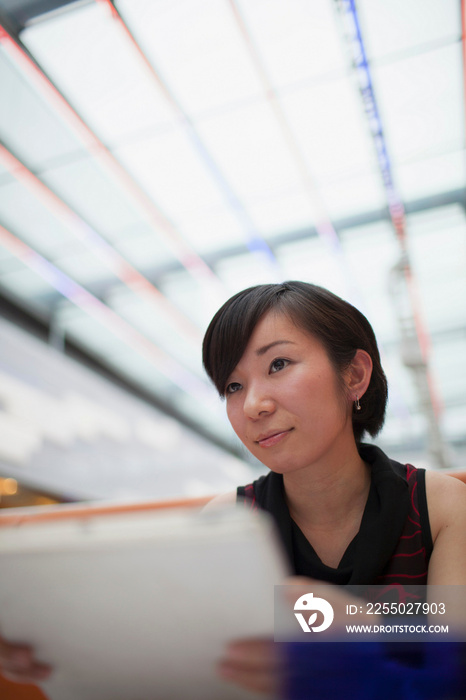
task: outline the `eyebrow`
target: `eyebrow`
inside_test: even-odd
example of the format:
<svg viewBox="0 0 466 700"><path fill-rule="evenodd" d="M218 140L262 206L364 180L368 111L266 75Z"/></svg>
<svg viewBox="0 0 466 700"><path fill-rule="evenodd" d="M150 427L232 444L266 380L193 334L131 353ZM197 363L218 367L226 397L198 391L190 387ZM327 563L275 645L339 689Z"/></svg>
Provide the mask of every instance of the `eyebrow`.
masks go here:
<svg viewBox="0 0 466 700"><path fill-rule="evenodd" d="M261 347L256 350L256 354L257 356L261 356L265 354L268 350L277 345L282 344L296 344L292 341L286 340L276 340L266 345Z"/></svg>

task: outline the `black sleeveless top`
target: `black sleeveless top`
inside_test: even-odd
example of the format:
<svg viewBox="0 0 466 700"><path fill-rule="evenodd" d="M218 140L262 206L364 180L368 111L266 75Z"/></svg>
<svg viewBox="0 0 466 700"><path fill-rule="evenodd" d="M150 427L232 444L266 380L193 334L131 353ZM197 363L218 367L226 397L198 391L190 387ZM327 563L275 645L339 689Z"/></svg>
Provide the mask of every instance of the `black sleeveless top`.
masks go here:
<svg viewBox="0 0 466 700"><path fill-rule="evenodd" d="M330 568L322 562L302 532L290 516L284 495L283 476L272 472L249 485L237 488L237 501L252 509L260 508L269 512L274 518L294 573L340 585L426 585L428 564L433 547L428 515L425 485L425 470L402 464L390 459L376 446L363 444L358 447L361 458L371 466L371 485L359 531L347 548L337 568Z"/></svg>

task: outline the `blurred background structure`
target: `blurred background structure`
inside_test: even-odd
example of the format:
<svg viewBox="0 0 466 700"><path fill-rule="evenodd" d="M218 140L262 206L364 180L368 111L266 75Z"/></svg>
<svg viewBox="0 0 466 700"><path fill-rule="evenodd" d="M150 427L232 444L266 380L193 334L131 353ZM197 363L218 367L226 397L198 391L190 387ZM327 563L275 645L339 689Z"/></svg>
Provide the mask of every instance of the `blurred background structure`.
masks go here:
<svg viewBox="0 0 466 700"><path fill-rule="evenodd" d="M366 314L376 331L390 385L390 401L386 427L376 442L394 458L433 468L466 468L466 281L464 9L460 0L70 0L0 0L0 505L98 498L164 498L229 490L259 469L241 448L227 422L221 402L202 373L200 348L203 332L217 307L236 291L257 283L299 279L323 285L352 302Z"/></svg>

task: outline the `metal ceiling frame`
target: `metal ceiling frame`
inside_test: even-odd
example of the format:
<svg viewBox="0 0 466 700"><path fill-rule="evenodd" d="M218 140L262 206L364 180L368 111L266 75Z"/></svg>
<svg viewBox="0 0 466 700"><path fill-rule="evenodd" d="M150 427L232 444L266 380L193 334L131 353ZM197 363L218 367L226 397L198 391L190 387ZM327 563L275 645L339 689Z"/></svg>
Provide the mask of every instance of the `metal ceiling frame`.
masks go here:
<svg viewBox="0 0 466 700"><path fill-rule="evenodd" d="M67 204L46 185L0 142L0 164L10 173L12 177L22 185L61 221L72 234L85 245L94 256L108 268L110 272L141 299L147 301L169 318L171 323L178 328L182 335L192 339L196 342L200 342L201 338L200 330L152 283L130 264L118 251Z"/></svg>
<svg viewBox="0 0 466 700"><path fill-rule="evenodd" d="M457 204L463 208L466 216L466 188L409 201L405 206L406 215L419 213L453 204ZM333 221L334 228L339 238L342 231L349 229L385 221L390 222L389 210L384 208L349 216ZM268 243L276 256L276 248L286 244L318 237L318 233L315 227L311 226L285 232L275 236ZM206 253L204 257L209 266L213 268L222 260L247 253L247 247L243 244L238 243L223 249ZM146 275L157 285L157 281L162 279L165 275L181 271L182 267L176 260L171 263L167 263L160 266L154 266L146 271Z"/></svg>
<svg viewBox="0 0 466 700"><path fill-rule="evenodd" d="M126 345L130 347L139 355L153 364L156 370L165 376L176 386L199 402L204 403L208 406L212 397L212 393L207 385L131 325L110 308L16 236L0 224L0 244L16 258L37 274L72 303L109 330Z"/></svg>
<svg viewBox="0 0 466 700"><path fill-rule="evenodd" d="M86 0L8 0L0 0L0 14L7 17L9 26L15 33L19 33L23 29L30 24L34 22L39 21L44 17L48 17L74 4L88 1Z"/></svg>
<svg viewBox="0 0 466 700"><path fill-rule="evenodd" d="M218 259L254 250L254 244L276 264L275 249L278 245L316 235L321 236L338 257L342 252L338 232L343 228L349 228L348 221L366 223L368 217L375 221L387 219L385 211L369 213L332 223L324 207L311 175L260 58L234 0L228 0L264 87L265 94L275 114L313 204L313 209L319 213L317 227L276 236L271 243L253 233L242 247L237 245L229 250L199 256L180 235L173 224L131 177L119 162L89 128L36 63L18 37L0 26L0 41L58 112L72 128L86 149L137 204L145 219L163 229L167 242L177 259L169 270L185 269L203 285L220 296L225 292L213 269ZM378 121L377 129L371 129L387 194L389 218L393 224L401 250L400 268L412 309L412 317L403 319L403 333L412 341L414 332L421 354L417 369L421 366L428 386L427 396L437 429L441 403L428 372L428 351L430 343L418 307L415 284L406 249L406 212L421 211L435 206L434 201L465 204L465 190L458 190L404 205L395 188L372 87L368 61L365 56L354 0L336 0L337 4L349 8L355 19L362 61L356 66L369 82L369 91L364 94L371 127ZM82 232L77 236L108 265L108 255L112 255L111 272L134 291L143 289L157 303L170 304L167 298L158 291L153 281L163 274L163 270L154 270L144 276L136 270L106 241L10 153L17 175L8 167L13 176L27 186L52 207L56 205L55 215L61 208L62 218L74 219L74 227ZM142 51L111 0L94 0L110 7L113 18L118 22L139 51L141 57L190 132L193 142L214 176L226 199L243 221L244 229L249 232L252 224L247 213L202 142L191 121ZM54 277L56 290L76 303L69 295L78 294L78 288L88 294L84 306L89 302L90 308L101 302L58 270L58 277L51 273L51 264L28 247L4 228L0 226L0 238L10 239L9 246L14 255L38 272L42 264L42 275L49 281ZM108 313L105 324L116 332L126 324L131 331L126 331L126 342L135 333L140 336L139 354L145 354L148 344L158 351L157 347L117 315L118 323L111 322L112 309L105 307ZM462 20L462 43L466 94L466 0L461 0ZM0 161L5 150L0 146ZM69 281L76 287L67 287Z"/></svg>
<svg viewBox="0 0 466 700"><path fill-rule="evenodd" d="M466 0L461 0L461 30L462 28L461 37L462 46L463 66L463 87L465 103L465 136L466 134Z"/></svg>
<svg viewBox="0 0 466 700"><path fill-rule="evenodd" d="M94 0L98 3L108 7L112 17L119 27L125 37L136 50L139 57L179 118L181 123L186 129L189 140L199 155L201 160L214 179L226 202L237 218L245 235L246 246L250 252L261 256L261 263L267 262L274 273L280 277L279 265L270 247L258 231L250 215L205 144L192 121L165 81L160 71L146 55L113 0Z"/></svg>
<svg viewBox="0 0 466 700"><path fill-rule="evenodd" d="M128 195L144 218L160 234L173 254L206 291L223 301L225 293L220 281L203 259L187 242L169 219L128 173L111 152L86 124L29 53L19 37L13 36L0 22L0 43L17 66L30 80L45 99L72 130L90 156L94 158L104 170Z"/></svg>
<svg viewBox="0 0 466 700"><path fill-rule="evenodd" d="M353 61L353 72L357 79L359 91L370 132L374 142L379 168L386 194L390 219L400 246L400 260L393 270L392 291L400 327L402 344L402 355L404 363L411 371L418 395L421 409L429 424L429 448L439 466L445 468L449 466L447 452L440 425L442 403L429 364L430 340L428 332L422 317L416 280L410 263L407 243L406 220L404 204L395 185L381 118L378 107L355 0L335 0L338 10L350 22L346 24L344 33Z"/></svg>
<svg viewBox="0 0 466 700"><path fill-rule="evenodd" d="M280 102L279 96L272 83L250 32L237 4L236 0L228 0L233 15L251 59L263 87L264 94L274 114L286 144L291 155L296 164L304 189L308 196L311 208L315 215L315 230L337 263L346 282L349 297L355 302L360 302L360 294L357 284L344 262L345 256L338 236L314 178L300 148Z"/></svg>

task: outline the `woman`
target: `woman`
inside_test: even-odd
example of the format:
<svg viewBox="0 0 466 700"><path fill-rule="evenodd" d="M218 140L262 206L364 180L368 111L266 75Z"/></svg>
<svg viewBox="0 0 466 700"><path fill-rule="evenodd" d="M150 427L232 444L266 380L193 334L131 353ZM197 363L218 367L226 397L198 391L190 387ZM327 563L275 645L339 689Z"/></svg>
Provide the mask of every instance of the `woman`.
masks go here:
<svg viewBox="0 0 466 700"><path fill-rule="evenodd" d="M376 447L360 444L365 433L375 436L383 426L387 397L387 386L372 328L365 317L354 307L321 287L298 282L252 287L229 299L212 320L204 340L203 356L205 369L226 402L227 414L234 430L247 449L271 470L268 475L232 494L215 498L212 505L242 500L247 507L260 507L273 513L295 574L338 584L466 584L466 486L457 480L433 471L427 472L393 462ZM231 680L250 688L270 691L275 661L270 643L254 640L233 644L220 669Z"/></svg>
<svg viewBox="0 0 466 700"><path fill-rule="evenodd" d="M214 317L204 339L203 356L205 369L226 402L228 417L237 435L250 452L271 470L268 475L234 493L215 498L210 505L241 501L247 507L262 507L274 516L295 574L332 583L393 583L466 584L466 486L454 479L432 471L426 472L393 462L375 447L361 445L361 439L366 432L375 437L383 425L388 390L372 328L364 316L351 305L320 287L296 281L252 287L230 298ZM248 688L269 692L274 688L276 663L272 643L261 640L247 640L231 645L220 669L224 677ZM48 671L31 657L30 651L2 643L3 667L10 676L34 681Z"/></svg>

